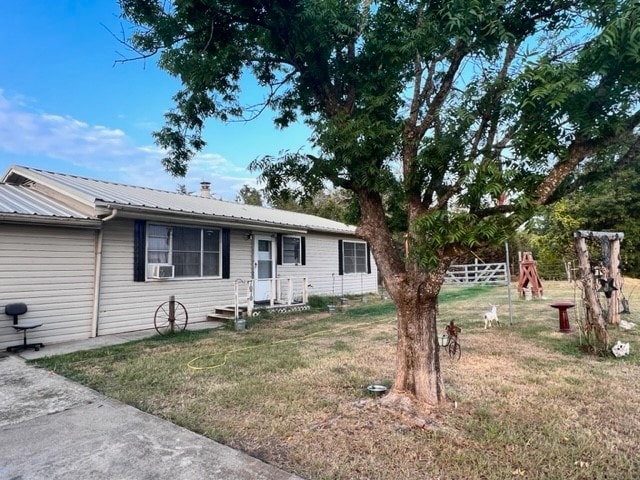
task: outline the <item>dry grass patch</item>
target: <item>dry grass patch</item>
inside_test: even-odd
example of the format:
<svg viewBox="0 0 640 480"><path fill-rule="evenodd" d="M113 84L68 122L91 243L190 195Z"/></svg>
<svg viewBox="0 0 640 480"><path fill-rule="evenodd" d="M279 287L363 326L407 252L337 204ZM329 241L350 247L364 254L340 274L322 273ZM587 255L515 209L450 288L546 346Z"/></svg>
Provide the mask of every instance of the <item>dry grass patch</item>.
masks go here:
<svg viewBox="0 0 640 480"><path fill-rule="evenodd" d="M370 383L390 384L393 376L396 334L393 305L372 298L367 305L356 302L341 315L313 314L265 318L243 333L229 331L190 332L171 338L158 338L117 347L41 360L36 362L124 401L309 479L503 479L507 478L590 479L608 478L629 479L640 478L640 454L635 440L640 437L638 333L612 330L612 338L631 342L632 356L622 359L585 357L579 353L577 333L558 334L557 312L547 305L553 301L573 298L574 290L568 283L545 283L545 299L526 302L513 291L514 317L509 326L507 291L500 288L443 291L440 307L440 328L453 318L461 327L462 360L454 362L443 351L442 370L451 403L433 411L424 423L385 408L365 390ZM489 304L498 304L502 327L485 330L481 316ZM640 321L632 295L630 321Z"/></svg>

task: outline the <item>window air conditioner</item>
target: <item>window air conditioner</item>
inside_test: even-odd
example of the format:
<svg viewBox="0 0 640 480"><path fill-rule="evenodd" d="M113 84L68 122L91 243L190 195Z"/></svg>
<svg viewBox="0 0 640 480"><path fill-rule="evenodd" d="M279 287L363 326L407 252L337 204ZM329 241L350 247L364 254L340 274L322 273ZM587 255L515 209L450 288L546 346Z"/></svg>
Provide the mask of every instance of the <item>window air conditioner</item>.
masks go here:
<svg viewBox="0 0 640 480"><path fill-rule="evenodd" d="M165 279L174 278L174 266L172 265L156 264L152 266L151 273L151 278L160 279Z"/></svg>

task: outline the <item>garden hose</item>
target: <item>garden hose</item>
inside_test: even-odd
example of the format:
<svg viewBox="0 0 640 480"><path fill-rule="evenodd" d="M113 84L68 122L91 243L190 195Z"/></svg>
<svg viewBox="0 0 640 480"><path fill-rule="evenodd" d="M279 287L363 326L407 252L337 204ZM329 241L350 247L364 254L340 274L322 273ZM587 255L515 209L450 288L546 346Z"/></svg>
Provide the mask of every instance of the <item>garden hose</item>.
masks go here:
<svg viewBox="0 0 640 480"><path fill-rule="evenodd" d="M372 322L367 322L354 325L343 326L332 329L323 330L306 335L302 337L275 341L268 343L258 345L254 345L230 350L223 354L223 361L219 364L199 366L195 364L199 361L206 358L220 355L220 353L214 353L196 357L187 363L187 368L194 370L210 370L222 367L226 364L231 355L240 352L285 343L301 343L309 340L316 336L331 333L344 331L355 330L380 323L386 322L389 320L380 320Z"/></svg>

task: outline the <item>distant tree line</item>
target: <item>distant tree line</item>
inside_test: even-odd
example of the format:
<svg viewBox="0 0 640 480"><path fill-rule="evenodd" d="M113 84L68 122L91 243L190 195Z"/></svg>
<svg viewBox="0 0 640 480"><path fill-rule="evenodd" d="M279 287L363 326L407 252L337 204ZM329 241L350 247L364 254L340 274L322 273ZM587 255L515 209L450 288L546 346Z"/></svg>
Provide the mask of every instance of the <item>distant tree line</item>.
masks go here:
<svg viewBox="0 0 640 480"><path fill-rule="evenodd" d="M235 201L248 205L265 206L284 210L310 214L350 224L357 223L358 212L354 202L348 192L342 189L326 190L319 191L310 198L297 198L293 196L268 197L264 191L245 184L239 191Z"/></svg>

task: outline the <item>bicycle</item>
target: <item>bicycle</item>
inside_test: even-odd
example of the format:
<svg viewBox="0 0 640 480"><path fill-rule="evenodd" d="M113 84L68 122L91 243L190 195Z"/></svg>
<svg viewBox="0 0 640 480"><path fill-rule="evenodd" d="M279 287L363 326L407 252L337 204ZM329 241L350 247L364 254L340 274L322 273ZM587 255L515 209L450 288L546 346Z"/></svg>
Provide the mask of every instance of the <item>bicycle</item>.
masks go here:
<svg viewBox="0 0 640 480"><path fill-rule="evenodd" d="M459 360L461 356L461 347L458 340L458 335L461 331L461 328L455 325L452 319L449 324L446 328L447 336L447 345L444 345L447 347L449 355L451 358Z"/></svg>

